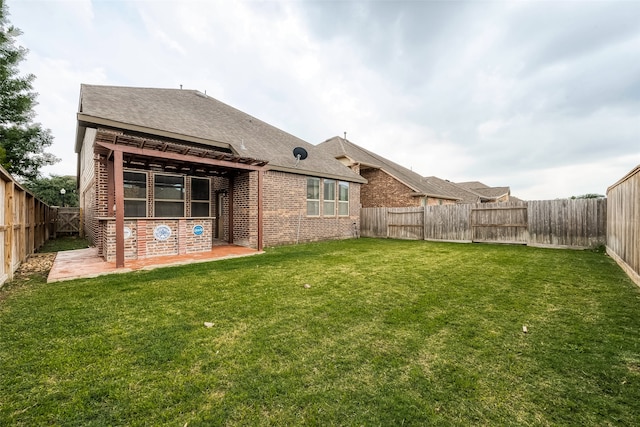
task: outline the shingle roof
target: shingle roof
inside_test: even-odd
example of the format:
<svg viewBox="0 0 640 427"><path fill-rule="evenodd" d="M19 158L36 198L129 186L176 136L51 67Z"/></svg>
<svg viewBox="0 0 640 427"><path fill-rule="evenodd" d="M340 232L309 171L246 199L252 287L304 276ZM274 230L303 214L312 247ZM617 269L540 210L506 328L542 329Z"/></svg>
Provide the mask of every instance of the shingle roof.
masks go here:
<svg viewBox="0 0 640 427"><path fill-rule="evenodd" d="M472 181L468 182L461 182L456 184L468 190L476 193L487 199L497 199L510 193L510 187L490 187L485 184L478 181Z"/></svg>
<svg viewBox="0 0 640 427"><path fill-rule="evenodd" d="M381 169L394 177L401 182L408 186L417 194L422 194L433 197L458 201L459 197L443 190L430 182L419 174L415 172L374 153L367 150L343 138L336 136L321 143L317 146L337 158L346 157L353 162L370 167Z"/></svg>
<svg viewBox="0 0 640 427"><path fill-rule="evenodd" d="M196 90L145 88L90 85L82 84L81 88L79 112L79 127L109 124L120 128L181 139L215 147L226 147L240 156L269 161L268 167L272 169L310 175L334 177L355 182L367 182L363 178L317 147ZM309 156L297 164L292 152L298 146L307 150ZM78 140L76 147L77 152L82 141Z"/></svg>
<svg viewBox="0 0 640 427"><path fill-rule="evenodd" d="M475 203L480 203L481 199L480 195L474 192L468 190L452 182L434 176L430 176L425 178L431 185L441 189L439 190L445 193L453 195L458 198L460 203L466 203L464 204Z"/></svg>

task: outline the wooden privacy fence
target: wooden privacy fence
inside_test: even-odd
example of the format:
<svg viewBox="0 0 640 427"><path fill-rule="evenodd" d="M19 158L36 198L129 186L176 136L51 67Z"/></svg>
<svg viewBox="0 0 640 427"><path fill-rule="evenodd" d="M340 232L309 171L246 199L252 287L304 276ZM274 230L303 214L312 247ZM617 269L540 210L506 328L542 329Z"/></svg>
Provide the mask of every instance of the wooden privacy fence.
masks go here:
<svg viewBox="0 0 640 427"><path fill-rule="evenodd" d="M14 273L22 261L39 248L53 235L55 227L55 210L34 197L31 193L22 188L11 176L7 171L0 167L0 201L2 202L0 210L0 249L0 287L5 282L12 279Z"/></svg>
<svg viewBox="0 0 640 427"><path fill-rule="evenodd" d="M464 242L487 242L525 244L535 246L574 247L587 248L602 245L606 242L606 199L578 199L483 204L465 204L404 208L361 208L361 235L365 237L383 237L403 239L417 239Z"/></svg>
<svg viewBox="0 0 640 427"><path fill-rule="evenodd" d="M81 211L79 207L57 207L56 230L56 234L76 234L81 235Z"/></svg>
<svg viewBox="0 0 640 427"><path fill-rule="evenodd" d="M625 271L634 282L640 286L640 165L639 165L607 190L608 206L607 241L607 252Z"/></svg>

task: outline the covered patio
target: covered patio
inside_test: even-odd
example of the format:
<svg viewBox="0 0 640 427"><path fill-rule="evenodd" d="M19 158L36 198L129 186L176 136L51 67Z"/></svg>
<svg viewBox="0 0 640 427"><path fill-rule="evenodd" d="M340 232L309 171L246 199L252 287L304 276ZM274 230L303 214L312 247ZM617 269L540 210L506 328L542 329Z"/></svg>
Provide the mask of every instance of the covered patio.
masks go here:
<svg viewBox="0 0 640 427"><path fill-rule="evenodd" d="M262 246L262 199L263 175L267 162L207 148L182 145L179 141L160 140L98 128L93 151L106 187L104 200L98 197L95 217L97 234L94 239L100 255L107 261L115 261L115 268L124 268L147 263L146 258L153 258L152 264L157 264L157 258L186 256L193 260L201 252L206 255L220 250L212 240L226 234L225 242L233 248L238 224L246 223L240 219L236 222L234 200L239 191L236 183L243 174L256 173L257 179L256 216L247 220L256 222L257 237L254 248L261 252ZM149 215L148 211L157 197L148 192L143 203L150 207L143 209L142 218L127 218L125 184L123 176L125 170L147 172L150 177L152 173L172 174L192 179L207 179L207 187L215 196L207 196L207 206L215 207L216 214L193 215L191 205L183 199L182 215ZM173 240L159 239L157 232L158 226L166 229L167 236L174 234ZM180 178L182 183L181 191L190 193L191 187L185 178ZM218 195L225 196L224 205ZM141 184L153 188L150 182ZM246 197L244 191L236 197ZM124 243L131 236L130 243Z"/></svg>

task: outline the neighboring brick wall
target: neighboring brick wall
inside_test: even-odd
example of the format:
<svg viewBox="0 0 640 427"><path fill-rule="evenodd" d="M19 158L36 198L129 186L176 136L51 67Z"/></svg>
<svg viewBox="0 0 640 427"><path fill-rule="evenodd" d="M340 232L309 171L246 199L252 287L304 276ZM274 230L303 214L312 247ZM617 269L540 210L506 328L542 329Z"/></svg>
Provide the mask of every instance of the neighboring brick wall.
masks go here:
<svg viewBox="0 0 640 427"><path fill-rule="evenodd" d="M349 238L354 236L354 231L359 229L360 191L360 184L350 182L349 189L349 216L341 217L336 216L326 217L307 217L306 212L306 198L307 176L290 174L282 172L268 171L265 175L264 183L265 193L263 197L264 215L264 246L274 246L299 242Z"/></svg>
<svg viewBox="0 0 640 427"><path fill-rule="evenodd" d="M429 197L427 197L427 206L442 205L456 204L455 200L444 199Z"/></svg>
<svg viewBox="0 0 640 427"><path fill-rule="evenodd" d="M409 207L421 205L421 197L410 197L414 191L385 172L379 169L366 169L361 171L361 176L367 179L368 183L363 185L361 191L361 199L362 207L366 208L371 207Z"/></svg>
<svg viewBox="0 0 640 427"><path fill-rule="evenodd" d="M406 207L423 206L425 197L423 196L412 196L413 190L382 170L378 169L366 169L361 172L361 176L368 180L368 183L362 185L361 194L362 207L366 208L371 207ZM426 203L428 206L450 204L455 204L456 200L441 199L427 196Z"/></svg>

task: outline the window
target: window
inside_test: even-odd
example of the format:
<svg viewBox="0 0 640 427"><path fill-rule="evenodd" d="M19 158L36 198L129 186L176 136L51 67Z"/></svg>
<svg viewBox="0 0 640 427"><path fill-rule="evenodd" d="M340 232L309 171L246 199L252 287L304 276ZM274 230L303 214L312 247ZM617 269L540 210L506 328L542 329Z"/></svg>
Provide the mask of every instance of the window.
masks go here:
<svg viewBox="0 0 640 427"><path fill-rule="evenodd" d="M191 177L191 217L206 217L210 216L210 182L208 178L201 178Z"/></svg>
<svg viewBox="0 0 640 427"><path fill-rule="evenodd" d="M307 180L307 215L312 216L319 216L320 204L320 178L313 178L309 177Z"/></svg>
<svg viewBox="0 0 640 427"><path fill-rule="evenodd" d="M123 171L124 193L124 217L146 217L147 213L147 174L142 172Z"/></svg>
<svg viewBox="0 0 640 427"><path fill-rule="evenodd" d="M323 216L335 216L335 209L336 197L335 190L336 182L333 180L325 179L323 182L323 186L324 190L323 195L324 199L323 204Z"/></svg>
<svg viewBox="0 0 640 427"><path fill-rule="evenodd" d="M154 208L154 215L157 217L184 217L184 178L179 176L156 174L154 177L154 197L155 201Z"/></svg>
<svg viewBox="0 0 640 427"><path fill-rule="evenodd" d="M341 181L338 184L338 216L349 216L349 183Z"/></svg>

